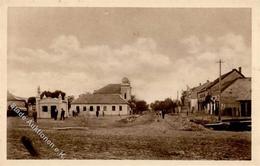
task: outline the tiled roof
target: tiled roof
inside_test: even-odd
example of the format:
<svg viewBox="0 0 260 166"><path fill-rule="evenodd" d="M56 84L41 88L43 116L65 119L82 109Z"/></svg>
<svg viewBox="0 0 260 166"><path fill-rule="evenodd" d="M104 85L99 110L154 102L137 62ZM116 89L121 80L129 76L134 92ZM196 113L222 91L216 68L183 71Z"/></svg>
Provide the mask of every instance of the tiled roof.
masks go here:
<svg viewBox="0 0 260 166"><path fill-rule="evenodd" d="M99 89L95 91L94 90L94 94L121 94L121 84L109 84L105 86L104 87Z"/></svg>
<svg viewBox="0 0 260 166"><path fill-rule="evenodd" d="M91 94L87 95L83 95L81 96L77 99L72 102L72 104L127 104L127 103L123 98L122 99L120 95L112 94Z"/></svg>

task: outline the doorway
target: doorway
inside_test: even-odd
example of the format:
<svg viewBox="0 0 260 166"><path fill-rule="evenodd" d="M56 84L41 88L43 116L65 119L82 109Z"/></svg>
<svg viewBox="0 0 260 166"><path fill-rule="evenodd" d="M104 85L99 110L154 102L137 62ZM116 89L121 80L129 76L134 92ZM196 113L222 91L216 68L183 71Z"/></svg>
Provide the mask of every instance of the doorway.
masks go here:
<svg viewBox="0 0 260 166"><path fill-rule="evenodd" d="M51 106L51 118L54 118L55 116L55 111L57 107L55 106Z"/></svg>

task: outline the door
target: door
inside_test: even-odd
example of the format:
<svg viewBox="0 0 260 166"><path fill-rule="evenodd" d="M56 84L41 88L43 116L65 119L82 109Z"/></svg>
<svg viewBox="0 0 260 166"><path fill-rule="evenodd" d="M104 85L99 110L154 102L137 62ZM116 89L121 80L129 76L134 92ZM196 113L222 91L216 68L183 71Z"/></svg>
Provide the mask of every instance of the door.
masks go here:
<svg viewBox="0 0 260 166"><path fill-rule="evenodd" d="M55 116L55 111L57 107L55 106L51 106L51 118L54 118Z"/></svg>

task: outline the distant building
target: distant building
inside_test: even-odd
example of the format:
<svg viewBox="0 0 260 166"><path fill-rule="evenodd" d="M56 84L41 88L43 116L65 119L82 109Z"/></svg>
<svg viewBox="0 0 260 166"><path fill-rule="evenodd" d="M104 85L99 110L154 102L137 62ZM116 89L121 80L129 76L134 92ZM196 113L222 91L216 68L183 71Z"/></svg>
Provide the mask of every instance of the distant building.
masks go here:
<svg viewBox="0 0 260 166"><path fill-rule="evenodd" d="M74 111L80 113L78 114L83 114L96 115L97 111L99 112L100 116L105 115L126 115L130 114L130 107L127 101L131 99L131 87L130 82L127 78L123 78L121 84L109 84L100 89L96 90L95 90L93 94L89 94L81 95L77 99L72 102L70 112Z"/></svg>
<svg viewBox="0 0 260 166"><path fill-rule="evenodd" d="M62 97L60 93L58 97L58 98L48 96L44 95L41 99L41 94L40 87L38 87L38 90L36 98L36 109L38 118L54 118L55 114L55 111L57 108L58 112L58 118L59 118L61 114L61 110L62 108L65 112L65 117L67 117L69 116L68 109L68 103L67 98L66 96Z"/></svg>
<svg viewBox="0 0 260 166"><path fill-rule="evenodd" d="M239 69L234 69L227 73L221 76L221 105L222 115L231 116L248 116L251 114L251 79L246 78L242 73L240 66ZM213 114L218 115L219 107L220 109L219 102L219 93L220 95L219 86L219 78L218 78L203 88L198 92L198 105L199 109L208 112L209 114ZM240 96L244 93L250 97Z"/></svg>
<svg viewBox="0 0 260 166"><path fill-rule="evenodd" d="M190 92L189 99L190 103L189 104L190 108L189 108L191 112L196 112L200 109L199 107L198 96L198 92L199 92L211 83L208 79L207 82L206 82L203 84L200 83L200 85L191 89Z"/></svg>
<svg viewBox="0 0 260 166"><path fill-rule="evenodd" d="M27 103L27 99L22 97L19 97L14 95L8 91L7 92L7 110L8 115L12 116L16 116L16 113L12 111L11 110L10 105L14 103L21 111L27 114L28 114Z"/></svg>

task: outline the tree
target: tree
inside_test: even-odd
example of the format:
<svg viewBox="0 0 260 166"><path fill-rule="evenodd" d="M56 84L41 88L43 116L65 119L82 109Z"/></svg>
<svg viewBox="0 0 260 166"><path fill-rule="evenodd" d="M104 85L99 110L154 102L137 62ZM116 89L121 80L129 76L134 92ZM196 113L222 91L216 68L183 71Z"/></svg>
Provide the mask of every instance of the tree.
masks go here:
<svg viewBox="0 0 260 166"><path fill-rule="evenodd" d="M36 98L34 97L29 97L28 100L28 104L32 105L36 105Z"/></svg>
<svg viewBox="0 0 260 166"><path fill-rule="evenodd" d="M167 113L174 112L175 108L177 105L177 103L170 98L166 98L165 100L161 101L156 100L156 101L150 104L150 105L152 109L152 110L157 111L165 111Z"/></svg>
<svg viewBox="0 0 260 166"><path fill-rule="evenodd" d="M135 112L138 113L142 113L143 111L147 111L148 110L148 106L146 102L147 101L142 100L136 101L135 105L136 103L136 107Z"/></svg>
<svg viewBox="0 0 260 166"><path fill-rule="evenodd" d="M46 97L57 98L58 98L60 94L61 94L63 101L65 99L66 93L60 90L57 90L53 92L47 91L43 91L40 96L40 98L43 98L44 94Z"/></svg>
<svg viewBox="0 0 260 166"><path fill-rule="evenodd" d="M138 114L143 112L144 111L148 110L148 106L146 102L147 101L141 100L135 99L137 98L133 95L132 95L130 100L128 102L130 107L133 112L133 114Z"/></svg>
<svg viewBox="0 0 260 166"><path fill-rule="evenodd" d="M173 112L173 111L175 107L173 100L169 98L166 98L164 101L164 109L165 109L167 113Z"/></svg>
<svg viewBox="0 0 260 166"><path fill-rule="evenodd" d="M156 100L156 101L150 104L150 105L152 109L152 110L157 111L160 109L160 105L161 101Z"/></svg>

